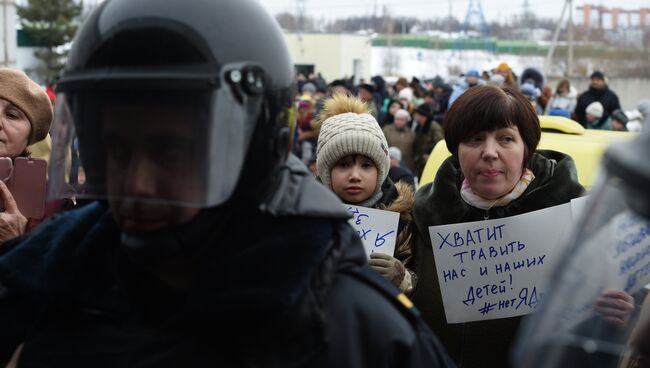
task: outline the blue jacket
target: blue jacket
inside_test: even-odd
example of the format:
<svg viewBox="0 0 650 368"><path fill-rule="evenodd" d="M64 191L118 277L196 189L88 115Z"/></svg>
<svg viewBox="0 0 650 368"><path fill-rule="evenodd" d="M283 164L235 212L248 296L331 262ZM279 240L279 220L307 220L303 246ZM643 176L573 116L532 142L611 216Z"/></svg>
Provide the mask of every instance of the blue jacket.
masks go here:
<svg viewBox="0 0 650 368"><path fill-rule="evenodd" d="M453 90L448 103L448 109L451 108L451 107L455 100L467 90L471 88L467 82L465 78L462 81L453 87ZM483 80L478 78L478 81L476 85L484 85L487 83Z"/></svg>

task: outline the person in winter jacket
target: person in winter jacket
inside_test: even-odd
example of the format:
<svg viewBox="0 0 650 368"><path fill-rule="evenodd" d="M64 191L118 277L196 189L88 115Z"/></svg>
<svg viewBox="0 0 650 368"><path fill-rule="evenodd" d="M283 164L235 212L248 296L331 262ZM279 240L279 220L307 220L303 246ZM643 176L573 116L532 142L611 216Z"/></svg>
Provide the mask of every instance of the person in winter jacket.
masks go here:
<svg viewBox="0 0 650 368"><path fill-rule="evenodd" d="M515 87L519 85L517 76L506 62L501 62L494 70L494 74L499 74L504 77L504 86Z"/></svg>
<svg viewBox="0 0 650 368"><path fill-rule="evenodd" d="M599 102L595 101L588 105L585 110L586 114L586 128L590 129L607 130L611 130L611 117L604 120L601 119L604 113L604 109L603 105Z"/></svg>
<svg viewBox="0 0 650 368"><path fill-rule="evenodd" d="M362 84L358 86L358 96L363 102L367 104L370 112L378 121L379 119L379 115L377 106L374 99L375 87L370 84Z"/></svg>
<svg viewBox="0 0 650 368"><path fill-rule="evenodd" d="M628 131L627 124L629 121L629 119L625 113L625 112L619 109L613 112L610 118L611 129L615 131Z"/></svg>
<svg viewBox="0 0 650 368"><path fill-rule="evenodd" d="M542 92L531 82L527 81L522 84L519 90L529 101L538 115L540 115L543 111L542 107L539 104L538 99Z"/></svg>
<svg viewBox="0 0 650 368"><path fill-rule="evenodd" d="M403 107L401 103L397 100L388 100L387 103L386 113L383 116L383 120L379 121L382 128L393 123L394 121L394 115L398 110L403 109Z"/></svg>
<svg viewBox="0 0 650 368"><path fill-rule="evenodd" d="M540 92L535 101L537 106L536 109L539 115L543 114L545 110L548 103L552 96L552 91L550 87L545 83L545 78L541 71L533 67L528 68L524 69L521 75L522 86L528 82L533 84Z"/></svg>
<svg viewBox="0 0 650 368"><path fill-rule="evenodd" d="M639 101L637 108L642 117L641 128L642 130L646 130L650 129L650 100L646 99L643 99Z"/></svg>
<svg viewBox="0 0 650 368"><path fill-rule="evenodd" d="M349 215L335 195L316 180L290 151L290 120L295 88L290 56L276 21L254 0L201 1L197 0L107 0L97 7L79 30L58 86L56 135L53 139L51 183L64 184L65 172L61 165L73 134L78 135L81 159L87 176L86 195L99 200L42 224L26 237L0 247L0 358L5 364L13 354L18 366L98 367L447 367L448 358L407 297L368 266L363 246L347 220Z"/></svg>
<svg viewBox="0 0 650 368"><path fill-rule="evenodd" d="M618 97L613 91L609 89L605 79L605 75L601 71L596 71L591 74L590 80L591 80L589 89L581 94L578 98L575 110L575 117L578 122L584 126L587 126L586 109L592 102L600 102L604 109L603 114L599 122L593 125L601 126L606 121L614 110L621 109L620 103Z"/></svg>
<svg viewBox="0 0 650 368"><path fill-rule="evenodd" d="M371 81L375 89L375 91L373 95L374 103L378 110L377 120L381 123L385 121L388 108L387 109L387 104L390 103L391 98L386 88L386 82L381 76L377 75L371 78Z"/></svg>
<svg viewBox="0 0 650 368"><path fill-rule="evenodd" d="M437 107L434 116L434 120L442 124L444 120L444 117L449 106L449 100L453 92L453 88L449 84L445 83L439 76L436 80L435 78L433 84L434 97Z"/></svg>
<svg viewBox="0 0 650 368"><path fill-rule="evenodd" d="M414 131L410 128L411 120L411 116L408 111L401 109L395 112L394 120L393 124L384 126L382 130L386 138L389 145L397 147L402 151L402 159L405 165L412 171L414 171L414 153L413 149L416 136Z"/></svg>
<svg viewBox="0 0 650 368"><path fill-rule="evenodd" d="M327 102L323 112L318 118L320 129L317 156L317 166L320 180L335 193L344 203L396 212L400 213L400 218L394 256L374 252L370 256L370 266L408 295L413 291L417 281L417 276L412 270L411 229L411 217L410 212L413 199L413 189L405 183L394 184L388 177L390 162L386 139L377 122L369 113L366 105L356 98L337 95Z"/></svg>
<svg viewBox="0 0 650 368"><path fill-rule="evenodd" d="M403 182L407 184L415 191L416 187L415 178L414 174L407 168L402 164L402 159L401 150L396 147L389 147L390 168L388 174L388 176L394 183Z"/></svg>
<svg viewBox="0 0 650 368"><path fill-rule="evenodd" d="M469 89L473 87L481 85L485 85L486 83L482 78L481 80L478 70L474 69L470 69L465 75L465 77L463 80L453 87L453 91L449 99L449 109L456 99L462 94Z"/></svg>
<svg viewBox="0 0 650 368"><path fill-rule="evenodd" d="M430 226L496 219L525 213L565 203L584 194L586 190L578 183L576 168L572 158L560 152L536 150L541 134L539 120L528 99L515 89L508 87L480 86L471 89L460 97L448 112L444 127L445 142L452 156L443 162L434 181L420 188L416 194L413 213L415 224L414 243L420 281L414 295L415 302L434 331L441 339L456 363L463 367L508 367L509 350L519 325L520 317L451 324L447 324L429 233ZM608 299L615 306L620 301ZM629 302L626 298L621 304Z"/></svg>
<svg viewBox="0 0 650 368"><path fill-rule="evenodd" d="M443 135L442 128L439 123L433 120L433 112L429 105L422 104L414 111L414 120L416 124L414 132L415 132L415 139L413 147L413 151L415 171L415 175L419 178L422 174L430 151L426 151L427 147L435 146L437 142L443 139Z"/></svg>
<svg viewBox="0 0 650 368"><path fill-rule="evenodd" d="M570 83L569 79L563 79L558 84L554 93L553 94L544 111L545 115L551 115L551 111L554 111L554 115L561 115L557 110L567 111L570 116L573 112L577 103L577 90ZM567 113L561 113L564 115Z"/></svg>

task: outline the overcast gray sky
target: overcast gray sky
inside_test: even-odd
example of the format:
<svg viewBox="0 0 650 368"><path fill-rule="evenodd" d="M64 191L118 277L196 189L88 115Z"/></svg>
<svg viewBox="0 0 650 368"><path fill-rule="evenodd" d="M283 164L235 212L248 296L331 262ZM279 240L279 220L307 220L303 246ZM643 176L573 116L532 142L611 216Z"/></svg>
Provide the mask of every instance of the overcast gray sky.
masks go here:
<svg viewBox="0 0 650 368"><path fill-rule="evenodd" d="M376 10L378 15L382 15L382 6L387 5L390 13L399 16L414 16L420 18L436 18L445 17L449 14L450 2L453 15L462 21L465 17L470 1L465 0L324 0L306 0L305 5L307 15L319 18L331 19L344 17L350 15L372 15ZM522 13L524 0L482 0L481 4L487 21L504 21L513 15ZM576 23L582 23L582 12L577 11L575 7L587 4L602 5L608 7L620 7L624 9L637 9L641 7L650 7L650 0L574 0L574 19ZM559 17L565 2L564 0L528 0L530 10L541 17ZM289 12L295 14L297 10L297 0L257 0L272 13ZM627 18L623 15L623 24L627 23ZM597 17L594 11L591 17ZM639 22L633 19L634 24Z"/></svg>

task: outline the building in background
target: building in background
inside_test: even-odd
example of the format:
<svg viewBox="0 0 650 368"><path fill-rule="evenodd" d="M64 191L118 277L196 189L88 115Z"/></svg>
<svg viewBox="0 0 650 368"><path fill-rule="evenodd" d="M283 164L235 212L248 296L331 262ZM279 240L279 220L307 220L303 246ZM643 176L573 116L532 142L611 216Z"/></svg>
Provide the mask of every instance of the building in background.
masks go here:
<svg viewBox="0 0 650 368"><path fill-rule="evenodd" d="M285 33L285 39L297 71L306 75L313 72L320 72L327 81L341 78L354 76L357 83L361 77L368 81L371 76L370 72L371 64L371 36L367 35L347 34L321 34L299 33Z"/></svg>

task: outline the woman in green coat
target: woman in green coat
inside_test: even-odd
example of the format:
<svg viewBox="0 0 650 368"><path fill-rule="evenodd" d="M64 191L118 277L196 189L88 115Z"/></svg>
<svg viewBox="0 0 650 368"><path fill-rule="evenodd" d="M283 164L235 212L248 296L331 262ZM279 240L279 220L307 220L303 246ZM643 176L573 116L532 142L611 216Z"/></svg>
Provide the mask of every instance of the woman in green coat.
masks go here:
<svg viewBox="0 0 650 368"><path fill-rule="evenodd" d="M446 115L443 128L447 146L452 155L441 166L433 183L424 186L416 193L413 212L415 224L414 243L420 281L413 297L424 318L440 338L459 367L508 367L509 348L515 336L521 317L507 318L456 324L447 324L428 230L430 226L494 219L522 214L562 204L585 194L585 189L578 183L576 168L572 158L559 152L536 150L541 134L539 120L528 100L518 91L509 87L479 86L469 90L458 98ZM608 307L612 304L613 313L629 313L633 307L632 298L627 295L616 294L605 299Z"/></svg>

